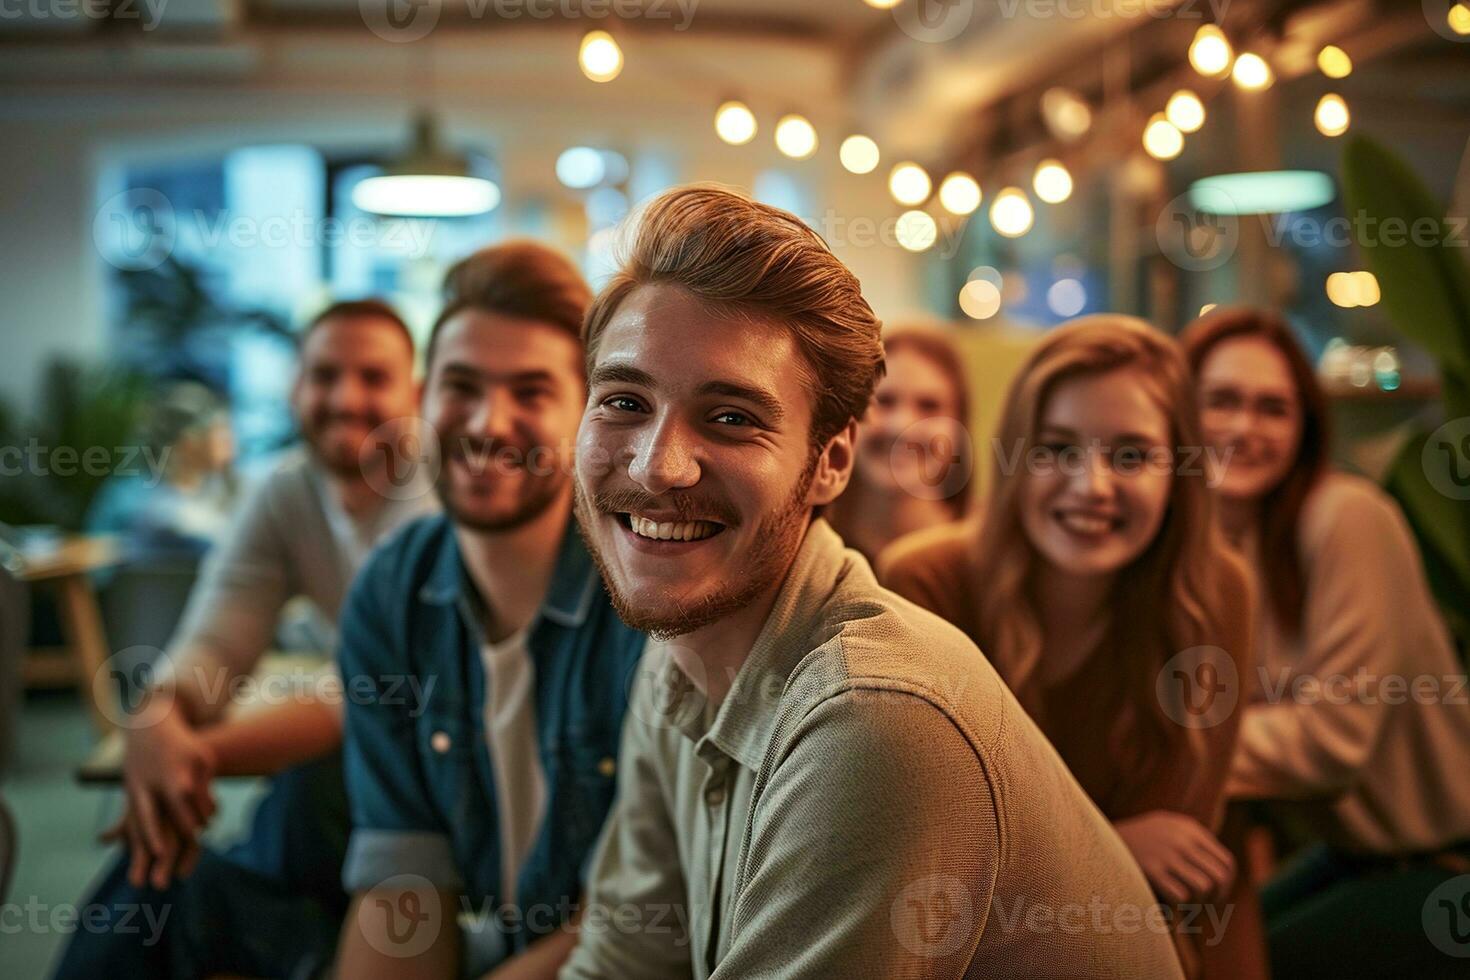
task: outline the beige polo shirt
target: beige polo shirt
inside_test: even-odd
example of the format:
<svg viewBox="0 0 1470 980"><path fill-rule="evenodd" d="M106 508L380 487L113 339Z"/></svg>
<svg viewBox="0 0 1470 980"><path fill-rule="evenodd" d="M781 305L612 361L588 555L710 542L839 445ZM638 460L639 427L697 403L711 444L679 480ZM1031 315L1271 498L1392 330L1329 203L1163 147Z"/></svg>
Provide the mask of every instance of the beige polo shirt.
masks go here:
<svg viewBox="0 0 1470 980"><path fill-rule="evenodd" d="M713 709L663 647L652 645L640 670L624 732L617 801L595 858L579 942L561 978L885 978L1180 978L1167 926L1128 851L975 646L956 628L878 585L865 561L819 519L810 528L767 621L725 699Z"/></svg>

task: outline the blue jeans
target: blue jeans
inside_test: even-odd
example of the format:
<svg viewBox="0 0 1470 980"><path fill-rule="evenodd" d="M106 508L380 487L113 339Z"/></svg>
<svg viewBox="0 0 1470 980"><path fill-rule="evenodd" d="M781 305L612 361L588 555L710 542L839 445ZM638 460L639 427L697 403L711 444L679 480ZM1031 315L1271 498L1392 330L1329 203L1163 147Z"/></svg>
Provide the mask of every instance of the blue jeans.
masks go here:
<svg viewBox="0 0 1470 980"><path fill-rule="evenodd" d="M133 887L127 880L127 854L122 854L104 875L86 904L106 909L103 920L82 918L55 971L55 980L193 980L224 972L259 977L308 978L330 964L349 899L341 887L341 870L349 828L340 753L278 774L254 815L249 839L222 853L206 849L192 875L161 890Z"/></svg>

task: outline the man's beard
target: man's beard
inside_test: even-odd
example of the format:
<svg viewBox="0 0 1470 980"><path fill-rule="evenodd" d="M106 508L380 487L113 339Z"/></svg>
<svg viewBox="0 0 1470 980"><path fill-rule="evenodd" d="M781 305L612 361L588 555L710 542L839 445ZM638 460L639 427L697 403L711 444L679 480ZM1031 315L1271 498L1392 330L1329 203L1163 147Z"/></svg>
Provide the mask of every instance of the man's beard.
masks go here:
<svg viewBox="0 0 1470 980"><path fill-rule="evenodd" d="M637 509L637 500L669 499L629 490L595 493L589 501L579 484L574 484L574 505L578 528L601 575L615 610L626 625L663 641L695 631L712 624L749 605L785 573L804 536L807 527L808 507L805 499L816 471L813 463L805 471L785 503L778 510L763 517L755 535L753 548L743 562L721 586L689 605L682 605L669 596L638 606L619 587L589 530L593 522L608 513Z"/></svg>
<svg viewBox="0 0 1470 980"><path fill-rule="evenodd" d="M571 476L559 466L546 475L537 475L523 469L525 484L521 492L509 510L490 517L482 517L456 505L451 480L449 446L441 444L442 465L434 488L444 511L456 525L479 533L502 533L515 530L537 519L560 500ZM490 455L480 455L481 459L491 458ZM493 475L482 478L494 479Z"/></svg>
<svg viewBox="0 0 1470 980"><path fill-rule="evenodd" d="M303 422L300 427L302 438L310 454L320 466L337 477L345 479L362 478L368 469L376 464L378 457L371 454L370 447L366 444L337 452L329 448L329 443L324 434L329 425L336 419L347 418L360 422L370 435L379 431L384 423L380 420L366 415L341 416L328 413L320 413L313 419Z"/></svg>

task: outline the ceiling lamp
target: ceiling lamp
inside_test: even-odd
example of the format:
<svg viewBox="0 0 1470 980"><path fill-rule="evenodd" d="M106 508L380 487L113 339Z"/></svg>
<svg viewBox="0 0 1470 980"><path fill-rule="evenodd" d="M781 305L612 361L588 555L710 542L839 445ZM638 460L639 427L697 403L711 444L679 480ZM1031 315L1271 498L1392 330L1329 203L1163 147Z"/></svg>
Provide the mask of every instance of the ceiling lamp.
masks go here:
<svg viewBox="0 0 1470 980"><path fill-rule="evenodd" d="M915 206L921 204L928 198L932 188L931 179L925 170L916 163L905 162L897 165L891 170L889 180L889 190L896 202L906 206Z"/></svg>
<svg viewBox="0 0 1470 980"><path fill-rule="evenodd" d="M753 139L757 131L757 124L754 114L743 102L731 100L720 105L715 114L715 129L721 140L731 145L744 145Z"/></svg>
<svg viewBox="0 0 1470 980"><path fill-rule="evenodd" d="M1199 28L1189 48L1188 56L1191 64L1199 74L1210 78L1222 76L1230 67L1233 54L1231 46L1223 31L1218 26L1206 24Z"/></svg>
<svg viewBox="0 0 1470 980"><path fill-rule="evenodd" d="M872 172L877 166L880 160L880 152L876 143L866 135L854 134L845 139L839 149L839 158L845 169L854 174L866 174Z"/></svg>
<svg viewBox="0 0 1470 980"><path fill-rule="evenodd" d="M1195 210L1205 213L1223 215L1246 215L1279 213L1310 210L1330 202L1336 196L1333 181L1327 174L1315 171L1265 171L1228 174L1203 178L1194 182L1188 192L1190 203Z"/></svg>
<svg viewBox="0 0 1470 980"><path fill-rule="evenodd" d="M623 68L624 60L623 54L615 39L607 31L594 30L588 32L582 39L579 50L579 62L582 72L592 81L602 83L609 82L617 78Z"/></svg>
<svg viewBox="0 0 1470 980"><path fill-rule="evenodd" d="M1045 159L1039 164L1033 176L1033 189L1042 201L1052 204L1062 203L1071 196L1073 189L1073 180L1071 174L1060 161L1053 159Z"/></svg>
<svg viewBox="0 0 1470 980"><path fill-rule="evenodd" d="M1236 59L1232 72L1232 77L1237 86L1248 91L1259 91L1270 87L1274 80L1274 75L1270 67L1264 59L1257 54L1246 52Z"/></svg>
<svg viewBox="0 0 1470 980"><path fill-rule="evenodd" d="M996 231L1003 236L1013 238L1021 236L1031 229L1034 219L1034 214L1031 204L1022 190L1016 187L1007 187L998 194L990 209L990 220Z"/></svg>
<svg viewBox="0 0 1470 980"><path fill-rule="evenodd" d="M957 215L969 215L977 209L982 199L982 191L977 181L967 173L956 171L945 177L939 188L939 202L946 210Z"/></svg>
<svg viewBox="0 0 1470 980"><path fill-rule="evenodd" d="M352 188L351 200L362 211L386 216L453 217L481 214L493 210L501 201L501 190L492 180L470 174L469 160L464 156L447 150L440 145L433 115L424 112L414 120L414 144L407 155L386 167L384 175L363 179Z"/></svg>
<svg viewBox="0 0 1470 980"><path fill-rule="evenodd" d="M775 131L775 142L780 152L793 159L802 160L809 158L814 154L818 144L817 134L811 122L799 114L788 114L778 121Z"/></svg>
<svg viewBox="0 0 1470 980"><path fill-rule="evenodd" d="M1197 95L1192 90L1182 89L1173 94L1166 105L1165 114L1170 123L1185 134L1196 132L1203 126L1206 116L1205 108Z"/></svg>

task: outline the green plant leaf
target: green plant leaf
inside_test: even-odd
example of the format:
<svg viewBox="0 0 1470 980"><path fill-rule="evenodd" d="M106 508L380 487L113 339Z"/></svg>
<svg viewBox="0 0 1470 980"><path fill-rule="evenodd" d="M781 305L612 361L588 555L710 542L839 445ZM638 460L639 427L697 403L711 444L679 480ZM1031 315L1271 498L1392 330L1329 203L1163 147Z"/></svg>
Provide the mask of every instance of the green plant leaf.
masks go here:
<svg viewBox="0 0 1470 980"><path fill-rule="evenodd" d="M1470 473L1470 459L1451 459L1449 454L1431 453L1425 456L1424 448L1431 434L1423 431L1406 443L1390 467L1385 482L1386 489L1398 500L1418 540L1432 589L1463 650L1470 646L1466 611L1470 609L1470 504L1439 489L1456 485L1455 481Z"/></svg>
<svg viewBox="0 0 1470 980"><path fill-rule="evenodd" d="M1368 266L1379 281L1383 305L1397 328L1437 357L1447 369L1463 376L1470 371L1470 272L1462 248L1451 247L1454 237L1443 220L1445 211L1400 156L1369 137L1358 135L1348 140L1343 159L1343 190L1356 242ZM1433 245L1414 241L1413 229L1434 221Z"/></svg>

